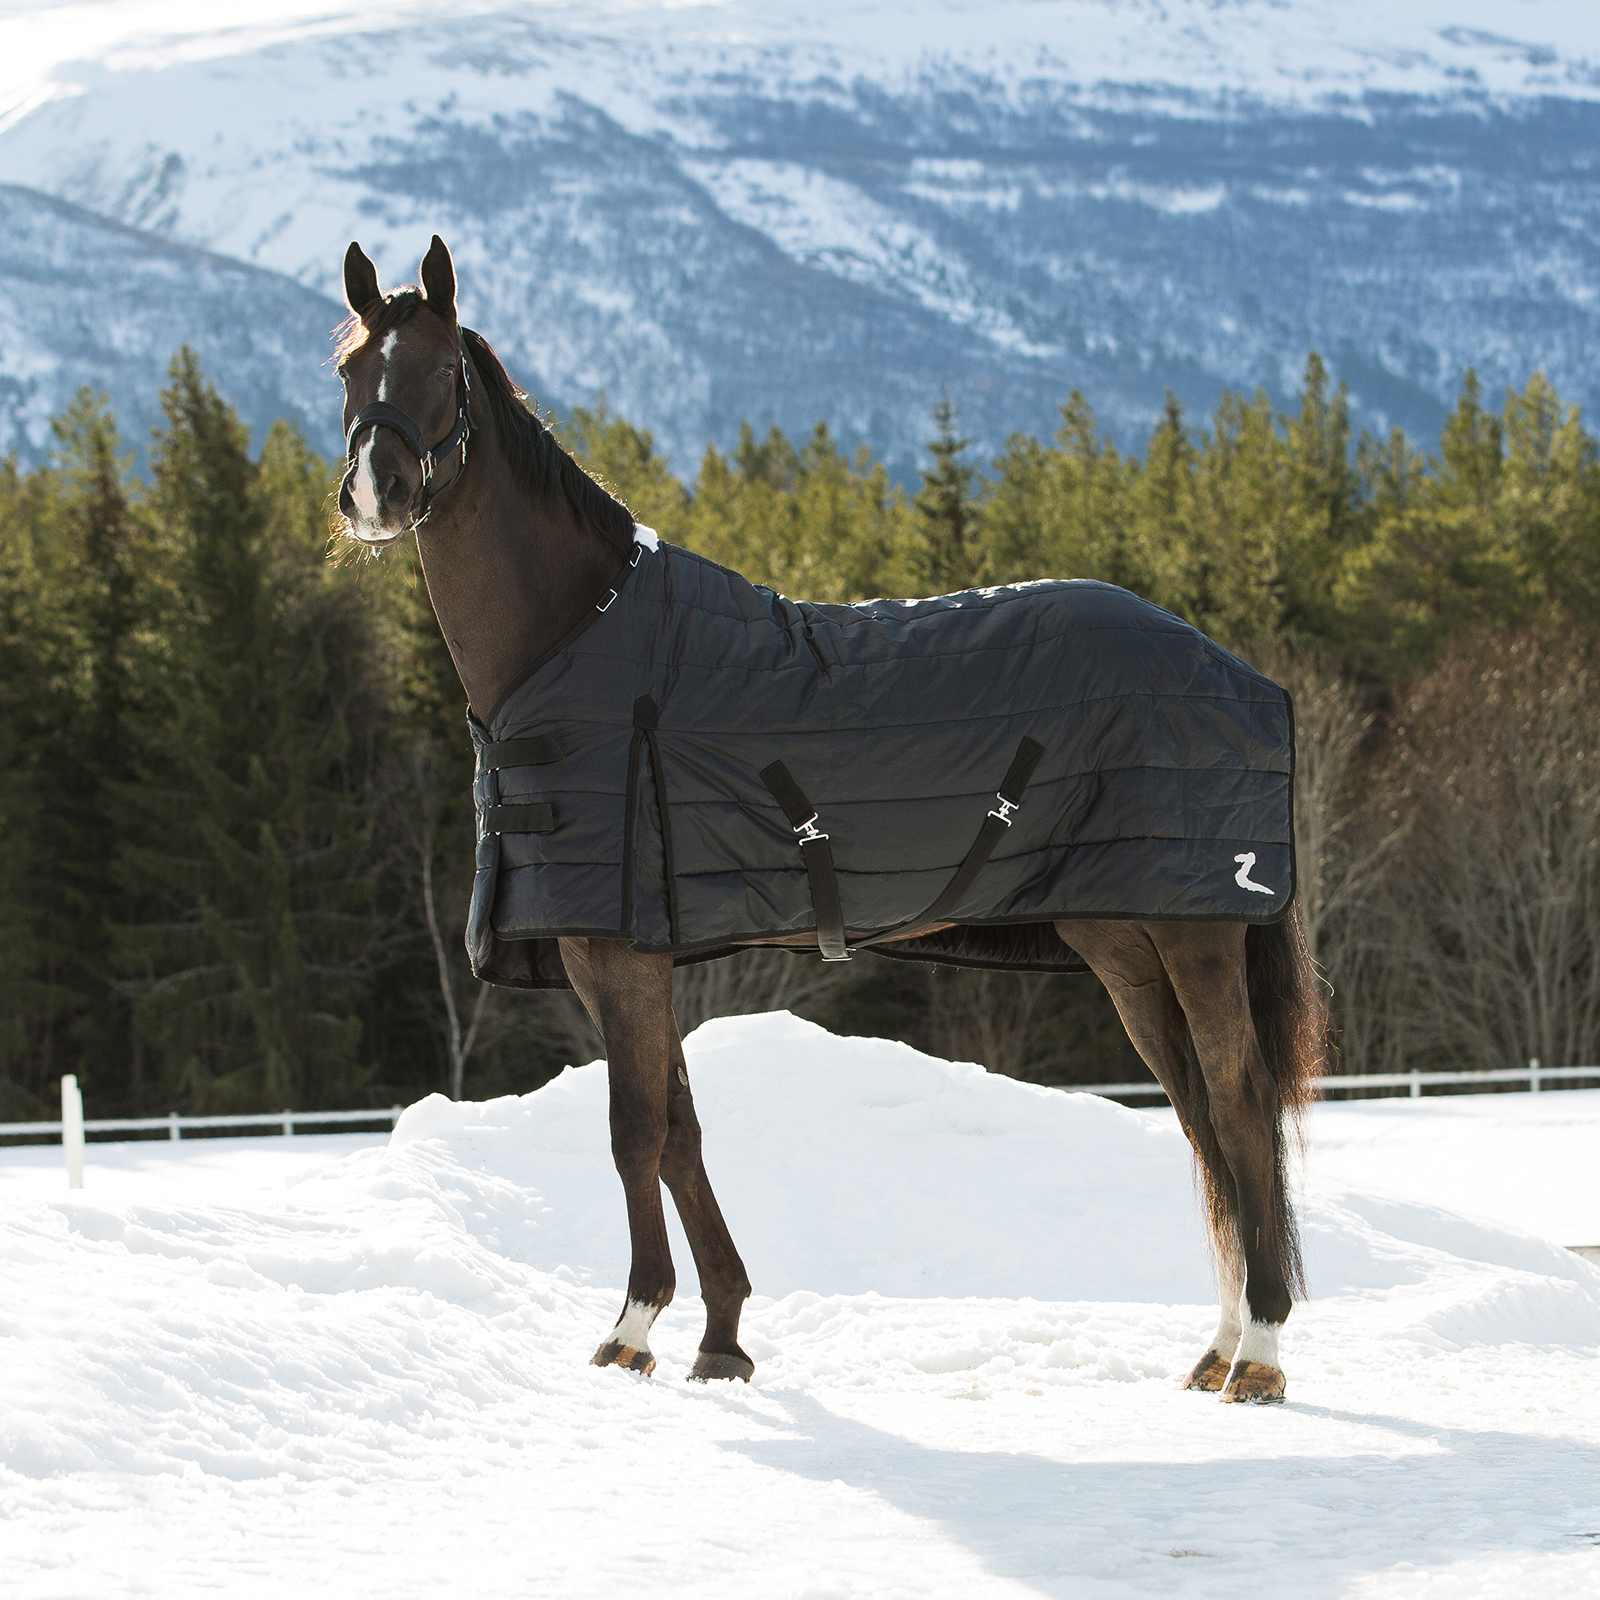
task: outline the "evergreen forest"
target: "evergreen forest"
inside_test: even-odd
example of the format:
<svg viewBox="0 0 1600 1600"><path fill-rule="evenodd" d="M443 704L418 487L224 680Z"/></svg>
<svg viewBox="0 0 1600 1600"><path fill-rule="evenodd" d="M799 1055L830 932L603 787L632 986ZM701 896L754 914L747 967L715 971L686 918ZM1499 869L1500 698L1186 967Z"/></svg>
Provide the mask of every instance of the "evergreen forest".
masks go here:
<svg viewBox="0 0 1600 1600"><path fill-rule="evenodd" d="M490 991L472 980L461 944L472 864L471 755L461 693L407 543L378 559L357 555L329 534L335 468L281 421L256 442L187 350L176 357L143 474L102 399L86 391L56 423L49 465L0 469L0 1121L55 1116L60 1075L77 1073L89 1116L389 1106L434 1090L474 1098L530 1089L601 1047L571 996ZM1074 392L1051 440L1016 434L992 460L975 452L948 397L932 408L922 482L902 487L863 448L852 453L821 424L803 441L746 429L730 454L708 447L691 484L675 476L646 433L598 404L560 422L563 441L644 524L789 595L833 602L1065 576L1107 579L1173 610L1284 683L1295 696L1299 743L1296 823L1307 934L1332 996L1332 1071L1588 1064L1600 1059L1600 696L1593 681L1600 628L1600 457L1578 414L1536 373L1521 391L1487 396L1469 371L1434 453L1401 435L1353 437L1345 395L1313 354L1291 415L1257 395L1226 394L1209 420L1169 404L1140 454L1118 451ZM839 1031L884 1035L1040 1083L1115 1081L1146 1076L1095 979L964 972L863 956L842 969L775 951L680 971L679 1020L786 1005Z"/></svg>

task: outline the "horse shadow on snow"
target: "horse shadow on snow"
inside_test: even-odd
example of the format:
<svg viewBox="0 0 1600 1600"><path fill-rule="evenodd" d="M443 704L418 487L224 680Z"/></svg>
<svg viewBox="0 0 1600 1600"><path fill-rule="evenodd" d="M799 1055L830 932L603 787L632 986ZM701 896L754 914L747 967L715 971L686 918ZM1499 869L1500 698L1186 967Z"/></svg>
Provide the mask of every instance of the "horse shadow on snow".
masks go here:
<svg viewBox="0 0 1600 1600"><path fill-rule="evenodd" d="M936 1449L839 1416L807 1394L775 1394L803 1436L724 1442L722 1447L778 1471L866 1490L967 1548L994 1574L1051 1596L1083 1595L1085 1583L1236 1594L1239 1583L1332 1600L1359 1577L1406 1563L1428 1568L1477 1557L1559 1556L1594 1550L1600 1526L1600 1449L1580 1441L1491 1431L1449 1430L1393 1416L1347 1412L1289 1402L1275 1416L1315 1418L1437 1446L1426 1454L1383 1455L1381 1442L1326 1454L1189 1461L1059 1461L1021 1453Z"/></svg>

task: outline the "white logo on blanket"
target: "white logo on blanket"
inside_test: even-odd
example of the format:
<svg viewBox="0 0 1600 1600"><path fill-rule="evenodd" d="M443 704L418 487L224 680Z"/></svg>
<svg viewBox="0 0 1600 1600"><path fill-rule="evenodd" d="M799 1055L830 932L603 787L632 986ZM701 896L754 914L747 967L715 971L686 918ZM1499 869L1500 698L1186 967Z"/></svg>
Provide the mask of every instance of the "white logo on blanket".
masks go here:
<svg viewBox="0 0 1600 1600"><path fill-rule="evenodd" d="M1275 893L1271 888L1251 879L1248 875L1256 862L1258 856L1253 852L1247 852L1235 856L1234 861L1240 864L1239 869L1235 876L1236 883L1250 891L1267 894Z"/></svg>

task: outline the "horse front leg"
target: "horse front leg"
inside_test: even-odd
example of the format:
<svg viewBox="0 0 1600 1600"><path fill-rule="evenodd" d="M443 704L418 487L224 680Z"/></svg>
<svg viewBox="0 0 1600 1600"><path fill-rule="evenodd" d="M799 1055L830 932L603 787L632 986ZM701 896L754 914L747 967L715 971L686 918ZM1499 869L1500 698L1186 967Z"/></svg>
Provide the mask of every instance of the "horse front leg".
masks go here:
<svg viewBox="0 0 1600 1600"><path fill-rule="evenodd" d="M612 1151L624 1190L631 1240L631 1261L625 1305L611 1333L591 1360L595 1366L617 1365L648 1375L656 1365L648 1343L650 1327L675 1294L675 1280L661 1194L661 1162L669 1131L668 1096L670 1043L677 1037L671 1009L671 957L635 955L620 941L561 939L560 946L567 974L604 1040L608 1062Z"/></svg>
<svg viewBox="0 0 1600 1600"><path fill-rule="evenodd" d="M702 1158L702 1137L678 1030L673 1019L669 1054L668 1131L660 1171L673 1197L696 1264L707 1315L706 1328L690 1375L690 1380L735 1379L750 1380L754 1364L737 1341L743 1304L752 1291L749 1280L713 1193Z"/></svg>

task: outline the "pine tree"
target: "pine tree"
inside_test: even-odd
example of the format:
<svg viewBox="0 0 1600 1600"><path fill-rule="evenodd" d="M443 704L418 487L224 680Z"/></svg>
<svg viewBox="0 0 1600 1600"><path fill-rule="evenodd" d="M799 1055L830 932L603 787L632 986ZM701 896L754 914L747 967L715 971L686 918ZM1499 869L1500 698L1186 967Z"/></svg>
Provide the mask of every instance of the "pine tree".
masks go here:
<svg viewBox="0 0 1600 1600"><path fill-rule="evenodd" d="M1333 588L1345 560L1371 535L1362 500L1360 480L1352 455L1352 436L1346 386L1341 382L1331 394L1329 374L1319 355L1313 351L1307 358L1299 413L1288 420L1286 449L1289 498L1277 578L1282 605L1282 624L1318 637L1335 625L1330 613Z"/></svg>
<svg viewBox="0 0 1600 1600"><path fill-rule="evenodd" d="M1583 429L1577 406L1567 407L1542 372L1535 372L1521 394L1507 394L1504 424L1505 449L1503 504L1499 530L1507 558L1514 565L1528 615L1552 602L1589 627L1600 622L1600 469L1595 442Z"/></svg>
<svg viewBox="0 0 1600 1600"><path fill-rule="evenodd" d="M1209 436L1203 440L1197 463L1194 548L1187 563L1194 620L1219 641L1239 649L1276 634L1285 612L1284 531L1291 519L1292 490L1287 481L1287 448L1278 433L1273 407L1264 392L1249 400L1227 390L1220 398Z"/></svg>
<svg viewBox="0 0 1600 1600"><path fill-rule="evenodd" d="M48 1114L52 1074L62 1072L61 1035L73 998L56 977L66 950L55 923L58 900L46 831L49 806L42 760L72 704L64 685L71 653L64 617L51 601L46 558L38 548L41 521L38 486L21 481L13 459L0 466L0 1115L10 1120Z"/></svg>
<svg viewBox="0 0 1600 1600"><path fill-rule="evenodd" d="M47 830L51 859L59 863L58 915L63 919L64 979L74 992L78 1074L81 1086L104 1114L141 1105L142 1058L127 1003L115 984L111 925L131 914L119 893L117 867L125 821L118 791L133 775L138 735L139 661L149 626L160 610L155 598L160 578L145 527L132 501L131 452L125 454L105 397L84 390L54 426L57 443L52 479L59 546L54 586L68 618L76 667L70 715L42 757L41 779L53 797Z"/></svg>
<svg viewBox="0 0 1600 1600"><path fill-rule="evenodd" d="M308 536L272 541L268 532L305 519L305 473L294 473L290 441L280 440L279 472L263 475L249 459L246 432L185 350L175 362L154 457L154 509L172 546L180 600L164 688L166 736L155 741L147 772L127 793L144 824L142 839L123 850L123 881L151 907L145 922L121 929L122 953L142 1035L160 1054L168 1092L193 1105L286 1106L348 1101L366 1074L358 1059L362 958L373 935L370 884L362 870L369 819L347 771L347 706L323 650L338 618L319 551L308 561Z"/></svg>
<svg viewBox="0 0 1600 1600"><path fill-rule="evenodd" d="M1148 587L1140 590L1146 597L1194 621L1214 609L1211 596L1212 553L1198 536L1196 503L1197 453L1179 397L1168 390L1161 419L1152 433L1142 467L1134 474L1129 493L1129 510L1133 545L1147 556Z"/></svg>
<svg viewBox="0 0 1600 1600"><path fill-rule="evenodd" d="M981 482L977 468L964 458L972 440L956 436L957 409L946 392L933 410L937 436L926 444L934 465L923 473L923 486L914 501L919 546L912 557L913 569L927 595L957 591L975 584L984 564Z"/></svg>
<svg viewBox="0 0 1600 1600"><path fill-rule="evenodd" d="M667 459L656 453L653 436L612 413L603 394L593 409L575 408L566 424L558 430L562 441L582 465L631 510L636 521L656 530L661 537L680 545L686 538L690 502L682 484L672 475Z"/></svg>

